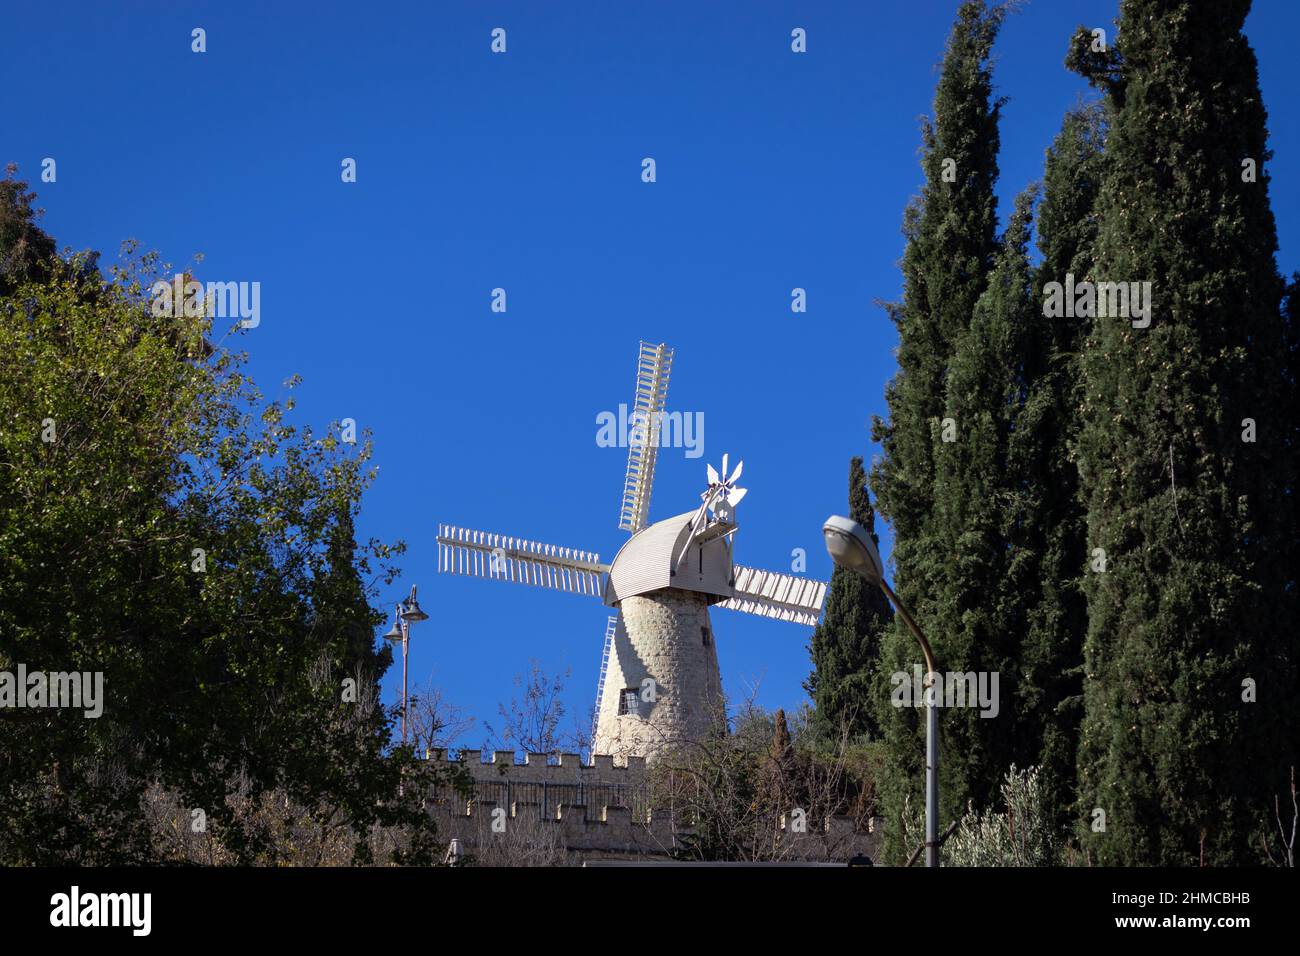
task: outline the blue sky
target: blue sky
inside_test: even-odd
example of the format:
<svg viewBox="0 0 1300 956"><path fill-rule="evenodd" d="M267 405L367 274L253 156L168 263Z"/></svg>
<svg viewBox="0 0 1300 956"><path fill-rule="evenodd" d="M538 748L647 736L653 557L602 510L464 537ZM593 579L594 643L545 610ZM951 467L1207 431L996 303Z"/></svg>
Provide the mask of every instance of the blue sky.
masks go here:
<svg viewBox="0 0 1300 956"><path fill-rule="evenodd" d="M638 341L668 342L676 351L668 408L704 415L704 457L661 452L651 519L691 509L722 452L746 461L738 561L788 571L793 548L806 549L810 576L830 576L819 523L845 507L848 457L874 454L868 426L894 368L895 331L875 301L898 295L901 210L920 184L918 116L927 111L956 0L896 2L457 2L429 3L10 3L0 48L6 107L0 153L38 188L46 226L62 245L101 249L109 260L128 236L179 264L202 251L201 279L261 282L261 325L243 335L255 379L272 396L287 376L302 374L297 421L322 425L348 416L374 432L380 476L364 504L358 535L407 540L403 579L381 598L389 605L415 582L431 619L414 630L413 681L432 680L479 723L467 741L475 746L532 657L550 672L569 670L567 708L585 715L594 695L606 609L595 599L436 574L435 526L441 521L598 551L607 562L627 536L617 529L626 451L596 446L596 415L631 402ZM1033 0L1008 20L997 47L996 83L1004 96L1000 193L1003 207L1034 178L1064 111L1091 92L1061 65L1068 37L1077 23L1111 28L1118 2ZM1284 270L1299 268L1296 118L1293 39L1300 34L1300 7L1289 0L1257 0L1246 31L1258 55L1275 156L1269 167ZM718 610L713 615L725 690L768 707L800 705L811 629ZM58 182L37 183L45 156L58 160ZM358 182L340 182L341 158L357 159ZM492 28L507 30L507 54L489 52ZM790 312L791 288L807 289L807 313ZM790 52L791 29L807 30L808 53ZM207 53L190 52L192 28L207 30ZM489 311L494 287L507 290L508 312ZM642 158L656 159L657 183L641 182ZM400 666L386 682L390 700L400 684Z"/></svg>

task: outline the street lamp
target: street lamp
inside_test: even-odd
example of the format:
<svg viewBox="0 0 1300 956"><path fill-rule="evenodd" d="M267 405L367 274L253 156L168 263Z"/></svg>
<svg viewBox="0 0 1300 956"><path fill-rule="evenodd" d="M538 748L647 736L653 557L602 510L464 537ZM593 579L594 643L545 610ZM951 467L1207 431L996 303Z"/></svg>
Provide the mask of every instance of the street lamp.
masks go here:
<svg viewBox="0 0 1300 956"><path fill-rule="evenodd" d="M824 522L823 532L827 549L835 564L856 574L868 583L881 588L921 646L927 668L926 687L933 689L937 668L930 644L906 608L884 578L883 567L874 539L866 529L851 519L840 516L831 516ZM925 835L926 867L938 867L938 820L939 804L938 781L939 749L936 703L927 700Z"/></svg>
<svg viewBox="0 0 1300 956"><path fill-rule="evenodd" d="M421 609L416 598L416 587L412 586L409 599L397 603L395 618L392 628L384 634L384 638L392 642L401 642L403 667L402 714L402 743L404 747L407 742L408 706L408 672L409 630L411 625L428 619L429 615Z"/></svg>

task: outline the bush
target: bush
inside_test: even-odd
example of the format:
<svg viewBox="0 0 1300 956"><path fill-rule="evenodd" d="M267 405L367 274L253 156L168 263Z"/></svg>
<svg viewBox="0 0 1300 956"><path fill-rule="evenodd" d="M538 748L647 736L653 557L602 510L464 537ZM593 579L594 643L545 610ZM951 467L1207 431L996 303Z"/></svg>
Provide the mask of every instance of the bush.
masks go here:
<svg viewBox="0 0 1300 956"><path fill-rule="evenodd" d="M1051 866L1061 864L1063 845L1060 837L1054 830L1037 767L1018 771L1013 764L1000 788L1004 811L991 810L981 813L970 807L953 834L943 846L944 864L956 866Z"/></svg>

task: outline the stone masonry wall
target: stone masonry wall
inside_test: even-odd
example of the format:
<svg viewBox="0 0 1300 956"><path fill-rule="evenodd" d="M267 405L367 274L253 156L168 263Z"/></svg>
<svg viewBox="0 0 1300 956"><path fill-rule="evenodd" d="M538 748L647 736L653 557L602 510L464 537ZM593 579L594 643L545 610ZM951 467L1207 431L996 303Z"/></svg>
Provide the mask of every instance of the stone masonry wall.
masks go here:
<svg viewBox="0 0 1300 956"><path fill-rule="evenodd" d="M462 750L455 760L441 750L430 752L429 759L465 769L475 781L474 794L470 799L449 792L436 795L429 809L438 816L439 833L449 842L455 840L464 851L494 865L557 865L595 859L667 859L692 830L665 810L650 806L645 758L632 756L616 765L611 755L597 755L591 763L583 763L578 754L560 754L556 763L549 763L545 754L528 754L525 763L515 764L513 751L495 751L490 762L482 762L480 750ZM805 833L785 832L779 837L789 859L844 861L857 854L876 855L878 835L855 833L851 820L835 817Z"/></svg>
<svg viewBox="0 0 1300 956"><path fill-rule="evenodd" d="M657 750L680 741L702 739L722 712L721 685L715 644L705 595L694 592L669 589L623 599L620 607L624 626L615 637L598 718L594 750L601 754L642 756L653 760ZM622 693L629 688L641 692L647 679L653 681L653 700L638 699L638 714L619 714Z"/></svg>

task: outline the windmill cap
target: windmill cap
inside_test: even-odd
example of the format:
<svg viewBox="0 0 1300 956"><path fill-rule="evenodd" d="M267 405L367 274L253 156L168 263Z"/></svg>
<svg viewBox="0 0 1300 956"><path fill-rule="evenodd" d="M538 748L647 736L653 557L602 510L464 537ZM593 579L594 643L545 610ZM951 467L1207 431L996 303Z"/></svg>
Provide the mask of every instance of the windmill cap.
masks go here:
<svg viewBox="0 0 1300 956"><path fill-rule="evenodd" d="M697 512L687 512L648 526L633 535L620 549L611 565L605 582L604 604L616 607L624 598L669 589L693 591L708 595L712 604L735 596L732 580L733 568L729 550L720 537L702 543L692 539L692 528Z"/></svg>
<svg viewBox="0 0 1300 956"><path fill-rule="evenodd" d="M870 533L860 524L847 517L832 515L823 523L823 532L828 552L838 566L853 571L872 583L879 583L883 578L883 570L877 547Z"/></svg>

